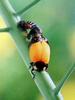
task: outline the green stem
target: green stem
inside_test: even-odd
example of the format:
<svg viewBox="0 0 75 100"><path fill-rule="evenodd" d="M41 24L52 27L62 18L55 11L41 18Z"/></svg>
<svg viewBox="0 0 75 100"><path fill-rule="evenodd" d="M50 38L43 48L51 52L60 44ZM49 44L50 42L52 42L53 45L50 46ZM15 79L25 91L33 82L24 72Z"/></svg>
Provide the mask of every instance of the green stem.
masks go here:
<svg viewBox="0 0 75 100"><path fill-rule="evenodd" d="M65 75L58 85L55 90L54 90L56 95L57 95L63 86L66 81L74 70L75 66L75 64L72 64L74 65L70 67Z"/></svg>
<svg viewBox="0 0 75 100"><path fill-rule="evenodd" d="M17 15L21 15L29 9L39 2L41 0L36 0L34 1L24 8L20 11L15 14Z"/></svg>
<svg viewBox="0 0 75 100"><path fill-rule="evenodd" d="M0 32L9 32L11 28L0 28Z"/></svg>
<svg viewBox="0 0 75 100"><path fill-rule="evenodd" d="M18 29L17 26L17 22L19 21L13 14L13 12L15 12L12 8L9 2L7 1L9 0L0 0L1 5L0 6L2 13L3 16L5 20L10 27L12 27L12 31L11 29L10 32L12 36L12 38L13 38L19 52L19 53L21 56L28 70L29 68L29 60L28 55L25 55L29 53L28 52L27 43L26 43L24 38L23 37L21 33ZM56 87L51 78L47 72L44 71L40 73L38 72L36 72L36 76L34 80L37 86L41 93L45 98L47 100L63 100L61 94L60 93L57 95L54 94L54 88L56 88ZM31 70L29 70L29 71L32 76L31 71ZM18 17L19 19L21 18L19 17Z"/></svg>

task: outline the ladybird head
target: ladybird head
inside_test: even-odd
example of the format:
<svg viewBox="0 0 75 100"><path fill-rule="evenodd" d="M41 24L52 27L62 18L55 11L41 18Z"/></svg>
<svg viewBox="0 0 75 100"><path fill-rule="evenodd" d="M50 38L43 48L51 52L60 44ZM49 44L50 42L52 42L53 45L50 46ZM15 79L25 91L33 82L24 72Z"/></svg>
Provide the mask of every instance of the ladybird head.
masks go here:
<svg viewBox="0 0 75 100"><path fill-rule="evenodd" d="M42 31L35 23L31 22L27 21L29 22L24 22L26 21L22 20L18 23L18 27L21 31L25 31L27 35L27 38L30 39L32 37L38 37L42 35ZM29 31L28 32L28 30L29 30Z"/></svg>
<svg viewBox="0 0 75 100"><path fill-rule="evenodd" d="M28 22L26 22L23 20L18 23L18 28L23 31L27 31L27 29L31 29L32 25Z"/></svg>

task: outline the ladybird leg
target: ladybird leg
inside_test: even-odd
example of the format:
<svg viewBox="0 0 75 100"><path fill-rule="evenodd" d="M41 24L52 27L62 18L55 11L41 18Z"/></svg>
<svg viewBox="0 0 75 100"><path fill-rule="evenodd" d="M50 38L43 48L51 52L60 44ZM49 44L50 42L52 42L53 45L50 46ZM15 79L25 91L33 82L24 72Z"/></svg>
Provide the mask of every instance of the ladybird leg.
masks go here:
<svg viewBox="0 0 75 100"><path fill-rule="evenodd" d="M29 69L33 67L34 66L34 62L30 62L30 64Z"/></svg>
<svg viewBox="0 0 75 100"><path fill-rule="evenodd" d="M43 71L46 71L46 67L45 68L44 66Z"/></svg>
<svg viewBox="0 0 75 100"><path fill-rule="evenodd" d="M48 64L46 64L46 72L48 68Z"/></svg>
<svg viewBox="0 0 75 100"><path fill-rule="evenodd" d="M47 71L48 65L49 64L45 64L45 67L42 69L45 71Z"/></svg>
<svg viewBox="0 0 75 100"><path fill-rule="evenodd" d="M42 38L47 42L45 43L49 44L47 37L46 39L42 34Z"/></svg>
<svg viewBox="0 0 75 100"><path fill-rule="evenodd" d="M32 78L34 79L35 78L34 69L33 67L31 71L31 72L33 76Z"/></svg>
<svg viewBox="0 0 75 100"><path fill-rule="evenodd" d="M30 70L32 66L30 64L29 68Z"/></svg>
<svg viewBox="0 0 75 100"><path fill-rule="evenodd" d="M29 69L33 68L32 67L32 65L30 63Z"/></svg>
<svg viewBox="0 0 75 100"><path fill-rule="evenodd" d="M33 66L36 64L33 62L31 62L30 65Z"/></svg>
<svg viewBox="0 0 75 100"><path fill-rule="evenodd" d="M49 39L45 38L46 43L49 44L48 40Z"/></svg>
<svg viewBox="0 0 75 100"><path fill-rule="evenodd" d="M30 47L32 43L30 42L28 45L28 49Z"/></svg>

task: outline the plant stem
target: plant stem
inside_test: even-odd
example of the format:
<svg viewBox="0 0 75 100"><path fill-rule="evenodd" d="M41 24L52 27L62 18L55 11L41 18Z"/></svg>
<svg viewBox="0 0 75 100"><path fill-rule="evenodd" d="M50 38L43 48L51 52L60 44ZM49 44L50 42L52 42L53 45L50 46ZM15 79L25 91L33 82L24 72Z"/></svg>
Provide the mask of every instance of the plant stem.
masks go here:
<svg viewBox="0 0 75 100"><path fill-rule="evenodd" d="M11 28L0 28L0 32L9 32Z"/></svg>
<svg viewBox="0 0 75 100"><path fill-rule="evenodd" d="M58 94L60 90L63 86L66 81L74 70L75 66L75 64L72 64L74 65L70 67L67 72L63 78L60 82L55 90L55 94L57 95Z"/></svg>
<svg viewBox="0 0 75 100"><path fill-rule="evenodd" d="M39 2L41 0L36 0L34 1L28 5L20 11L15 14L17 15L21 15L29 9Z"/></svg>
<svg viewBox="0 0 75 100"><path fill-rule="evenodd" d="M56 87L49 74L45 71L41 72L43 73L38 73L37 71L36 75L35 82L37 86L41 92L43 96L44 96L46 100L63 100L63 98L61 94L60 93L59 91L58 95L56 95L54 94L54 90Z"/></svg>
<svg viewBox="0 0 75 100"><path fill-rule="evenodd" d="M8 0L0 0L0 5L1 3L0 7L2 12L2 14L7 24L8 25L13 28L12 29L11 31L10 29L10 32L12 36L13 40L14 38L15 43L20 55L21 55L22 58L28 70L29 68L29 64L28 51L27 44L21 33L22 32L18 30L17 26L17 22L20 21L12 14L15 12L12 8ZM60 93L57 95L54 94L54 90L56 87L51 78L47 72L44 71L40 73L39 72L35 72L36 74L36 76L34 80L37 86L41 93L45 98L47 100L63 100L61 94ZM31 70L28 71L31 73ZM21 18L19 17L18 17L19 19Z"/></svg>

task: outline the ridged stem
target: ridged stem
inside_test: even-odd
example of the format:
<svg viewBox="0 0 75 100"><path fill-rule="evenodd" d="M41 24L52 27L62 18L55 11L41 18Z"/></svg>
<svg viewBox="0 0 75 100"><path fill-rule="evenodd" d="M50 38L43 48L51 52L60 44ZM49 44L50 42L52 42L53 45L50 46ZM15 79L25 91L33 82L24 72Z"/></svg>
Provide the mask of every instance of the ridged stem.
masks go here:
<svg viewBox="0 0 75 100"><path fill-rule="evenodd" d="M28 5L20 11L15 14L16 15L23 15L24 13L25 12L29 9L35 5L40 1L42 0L36 0L34 1Z"/></svg>
<svg viewBox="0 0 75 100"><path fill-rule="evenodd" d="M9 32L11 29L12 28L0 28L0 32Z"/></svg>
<svg viewBox="0 0 75 100"><path fill-rule="evenodd" d="M17 23L20 19L20 16L17 17L13 15L13 13L17 13L12 8L8 0L0 0L0 8L2 12L2 17L3 15L5 22L6 20L7 26L13 27L12 28L12 30L10 30L10 33L12 37L19 52L19 53L23 60L27 68L28 70L29 68L29 57L27 56L28 52L27 44L24 37L22 36L21 32L17 27ZM38 73L40 72L35 72L36 74L36 76L34 80L37 86L41 93L44 97L46 100L63 100L62 95L60 93L57 95L54 94L54 90L56 87L54 83L48 73L49 72L42 71L44 72ZM31 71L31 70L29 70L29 71L32 76Z"/></svg>
<svg viewBox="0 0 75 100"><path fill-rule="evenodd" d="M60 82L55 90L55 94L57 95L67 80L71 74L74 70L75 66L75 64L72 64L74 65L70 67L66 73L63 78Z"/></svg>

